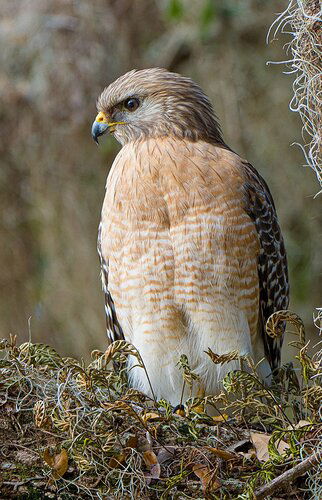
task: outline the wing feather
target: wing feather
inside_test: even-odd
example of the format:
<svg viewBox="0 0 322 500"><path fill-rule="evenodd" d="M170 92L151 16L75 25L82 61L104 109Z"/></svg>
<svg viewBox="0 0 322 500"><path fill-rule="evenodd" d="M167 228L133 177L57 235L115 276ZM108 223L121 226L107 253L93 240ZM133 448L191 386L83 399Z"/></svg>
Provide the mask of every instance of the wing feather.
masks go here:
<svg viewBox="0 0 322 500"><path fill-rule="evenodd" d="M268 336L266 332L266 323L270 315L277 311L287 309L289 302L289 288L287 262L285 247L277 216L273 199L266 183L253 166L245 162L243 166L245 170L246 178L246 182L244 186L245 192L245 210L254 222L259 237L260 245L260 252L258 260L258 268L260 295L260 309L259 313L260 321L259 328L263 339L265 351L273 372L279 367L281 356L281 349L283 338L275 339Z"/></svg>
<svg viewBox="0 0 322 500"><path fill-rule="evenodd" d="M118 321L116 314L114 302L110 293L108 289L108 261L105 260L102 254L101 245L101 236L102 228L100 223L98 231L98 239L97 248L100 261L101 268L101 272L102 286L105 298L105 308L106 326L106 330L107 336L111 343L117 340L123 340L124 336L123 331Z"/></svg>

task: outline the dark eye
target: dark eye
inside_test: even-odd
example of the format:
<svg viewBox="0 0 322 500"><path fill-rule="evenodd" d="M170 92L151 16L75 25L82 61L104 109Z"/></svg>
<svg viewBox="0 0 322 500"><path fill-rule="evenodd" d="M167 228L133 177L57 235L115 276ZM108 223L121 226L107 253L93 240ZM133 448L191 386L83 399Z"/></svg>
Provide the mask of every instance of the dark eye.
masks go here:
<svg viewBox="0 0 322 500"><path fill-rule="evenodd" d="M124 107L129 111L134 111L138 108L140 103L139 99L133 97L126 99L124 102Z"/></svg>

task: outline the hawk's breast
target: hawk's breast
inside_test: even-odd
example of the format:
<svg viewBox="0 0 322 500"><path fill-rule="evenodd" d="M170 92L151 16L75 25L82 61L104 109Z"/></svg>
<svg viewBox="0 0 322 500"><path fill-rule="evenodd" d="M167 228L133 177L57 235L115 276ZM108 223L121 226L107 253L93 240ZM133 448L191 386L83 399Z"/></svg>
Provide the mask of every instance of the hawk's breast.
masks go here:
<svg viewBox="0 0 322 500"><path fill-rule="evenodd" d="M130 338L137 321L145 321L146 329L154 330L156 320L169 326L181 321L182 327L172 326L172 335L180 338L185 332L187 321L212 325L215 317L221 317L227 306L236 311L235 323L241 322L237 312L242 309L252 336L257 335L258 307L258 274L257 270L258 240L254 224L244 210L242 203L242 177L238 169L237 156L230 152L205 143L197 144L166 139L127 145L121 150L114 163L108 178L102 214L102 250L104 258L109 261L109 286L121 325ZM232 325L228 322L221 325L221 335L227 334Z"/></svg>

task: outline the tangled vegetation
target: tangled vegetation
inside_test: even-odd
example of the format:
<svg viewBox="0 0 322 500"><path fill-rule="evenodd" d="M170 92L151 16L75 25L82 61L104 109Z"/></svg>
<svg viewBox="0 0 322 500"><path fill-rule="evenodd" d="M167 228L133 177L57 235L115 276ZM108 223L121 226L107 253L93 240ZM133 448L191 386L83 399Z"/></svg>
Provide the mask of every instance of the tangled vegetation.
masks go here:
<svg viewBox="0 0 322 500"><path fill-rule="evenodd" d="M308 142L302 148L307 163L315 172L322 188L322 159L321 152L322 130L322 79L321 75L322 67L322 31L321 27L322 15L322 3L318 0L291 0L287 8L275 21L271 27L275 37L279 31L286 33L292 37L290 42L286 44L286 50L290 57L289 61L283 61L290 67L290 72L295 75L293 86L293 96L289 106L291 110L299 113L303 124L303 130L304 140Z"/></svg>
<svg viewBox="0 0 322 500"><path fill-rule="evenodd" d="M0 403L1 472L0 489L2 498L100 498L104 499L159 498L234 498L238 499L271 498L278 492L278 498L318 498L322 490L321 475L315 472L320 466L322 389L321 351L310 357L302 323L298 316L289 312L280 312L271 316L267 325L268 335L278 335L280 322L285 320L297 330L298 338L291 343L297 347L300 372L296 371L291 363L281 368L276 381L270 388L262 384L256 372L256 367L249 357L240 357L236 351L220 356L209 350L206 354L218 365L234 359L240 359L240 370L231 372L224 378L222 392L216 396L192 399L175 411L166 400L156 401L127 386L125 363L127 356L134 356L139 366L145 371L144 364L137 350L125 341L113 342L105 352L92 351L93 360L88 366L74 358L62 358L51 346L27 342L17 347L14 335L0 344L4 355L0 363ZM187 357L183 355L177 364L183 375L183 384L193 385L198 376L190 369Z"/></svg>

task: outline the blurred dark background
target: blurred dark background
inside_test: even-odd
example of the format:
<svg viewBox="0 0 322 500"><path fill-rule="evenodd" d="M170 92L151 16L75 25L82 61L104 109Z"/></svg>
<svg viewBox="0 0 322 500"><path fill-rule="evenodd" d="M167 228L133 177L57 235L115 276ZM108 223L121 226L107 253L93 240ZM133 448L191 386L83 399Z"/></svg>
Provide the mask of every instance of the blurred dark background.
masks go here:
<svg viewBox="0 0 322 500"><path fill-rule="evenodd" d="M301 166L304 162L301 151L292 142L301 141L301 121L288 107L292 90L292 76L282 75L283 67L265 64L269 60L277 61L285 59L283 47L287 37L266 45L266 34L277 13L287 8L285 1L242 0L11 0L0 5L1 168L0 273L1 298L0 313L1 337L16 332L21 342L28 338L28 317L32 317L30 327L33 341L50 343L63 354L87 356L91 348L103 348L105 344L105 324L96 245L97 232L106 176L119 145L111 138L103 139L99 148L91 141L90 128L95 115L95 101L102 89L121 74L133 68L160 66L182 73L195 79L210 96L220 119L226 140L233 149L253 163L266 179L274 196L287 246L291 279L291 309L301 315L312 335L317 335L312 320L313 311L319 304L319 282L321 278L321 258L319 252L321 232L319 200L312 199L319 187L312 172Z"/></svg>

